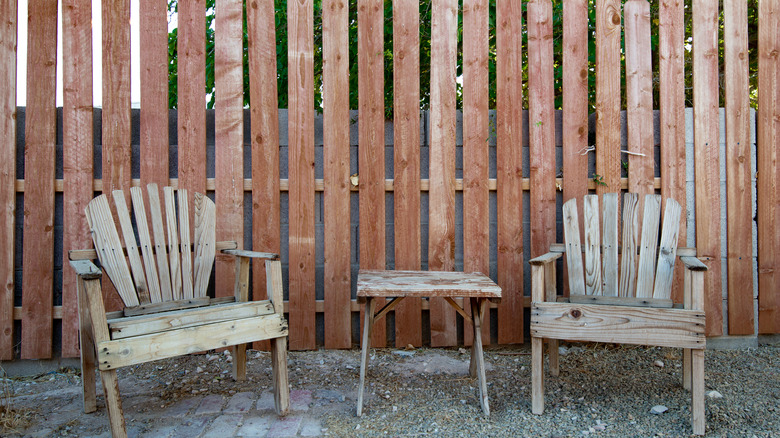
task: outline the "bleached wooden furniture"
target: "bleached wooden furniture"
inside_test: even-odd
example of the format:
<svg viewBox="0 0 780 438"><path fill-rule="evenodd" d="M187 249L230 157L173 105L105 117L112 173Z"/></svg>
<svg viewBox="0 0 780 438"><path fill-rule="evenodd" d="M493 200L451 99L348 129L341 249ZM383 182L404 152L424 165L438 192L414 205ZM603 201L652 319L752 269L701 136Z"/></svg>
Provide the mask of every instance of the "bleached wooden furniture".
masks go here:
<svg viewBox="0 0 780 438"><path fill-rule="evenodd" d="M638 224L638 195L626 192L623 199L622 247L618 247L618 194L604 194L601 215L598 196L590 195L584 197L584 243L581 243L576 199L569 200L563 206L564 245L554 244L549 253L531 260L532 270L532 299L531 322L532 350L532 411L540 415L544 408L543 377L543 339L549 339L549 363L551 376L558 376L558 340L619 343L683 348L683 386L692 392L692 422L694 434L703 435L705 430L704 403L704 378L705 320L703 297L703 277L706 266L696 258L696 249L676 247L682 207L672 199L667 199L660 237L658 233L662 197L655 195L645 195L641 233ZM684 265L684 308L674 307L670 298L676 255ZM569 300L557 297L555 260L566 255L570 294Z"/></svg>
<svg viewBox="0 0 780 438"><path fill-rule="evenodd" d="M126 437L125 423L117 384L116 368L213 349L233 346L233 377L239 381L246 378L246 343L271 339L273 379L277 414L286 415L289 405L289 388L287 378L287 323L283 316L281 264L276 254L237 250L237 242L215 242L215 204L199 192L191 200L184 189L176 191L169 187L164 188L164 210L161 206L157 184L147 186L148 206L141 188L130 188L134 216L130 215L124 191L113 191L114 214L106 195L99 195L88 204L85 212L96 250L70 250L70 262L78 275L78 293L81 341L84 412L96 411L95 365L99 369L107 405L112 434L116 437ZM213 299L206 295L217 248L236 257L234 297ZM253 259L265 260L269 301L248 301L249 260ZM126 306L123 311L106 313L101 290L101 270L91 261L97 258ZM194 239L190 232L190 219L194 217Z"/></svg>
<svg viewBox="0 0 780 438"><path fill-rule="evenodd" d="M372 328L375 322L383 317L406 297L440 297L445 299L464 319L472 324L474 335L471 353L470 375L479 379L480 403L485 415L489 415L489 407L483 355L481 332L481 322L486 311L488 301L499 302L501 297L501 289L488 277L480 273L447 272L443 271L405 271L359 270L357 285L357 299L364 299L364 318L359 387L357 406L357 415L362 416L363 395ZM468 314L454 298L470 299L472 312ZM376 297L391 298L380 310L375 313Z"/></svg>

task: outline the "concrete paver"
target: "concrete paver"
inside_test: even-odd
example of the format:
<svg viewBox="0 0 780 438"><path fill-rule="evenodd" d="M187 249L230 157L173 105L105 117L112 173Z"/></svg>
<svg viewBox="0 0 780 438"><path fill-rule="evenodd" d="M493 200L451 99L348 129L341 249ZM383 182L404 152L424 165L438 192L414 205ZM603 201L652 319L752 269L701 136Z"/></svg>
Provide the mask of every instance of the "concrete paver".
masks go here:
<svg viewBox="0 0 780 438"><path fill-rule="evenodd" d="M302 417L298 416L288 416L279 418L272 423L267 435L268 438L275 438L292 437L296 436L301 425Z"/></svg>

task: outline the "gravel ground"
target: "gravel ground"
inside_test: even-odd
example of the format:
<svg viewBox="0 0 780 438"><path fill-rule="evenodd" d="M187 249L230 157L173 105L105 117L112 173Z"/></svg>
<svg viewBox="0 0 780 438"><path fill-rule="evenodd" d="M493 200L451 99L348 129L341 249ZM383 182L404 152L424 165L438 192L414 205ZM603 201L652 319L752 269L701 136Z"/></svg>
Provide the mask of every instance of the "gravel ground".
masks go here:
<svg viewBox="0 0 780 438"><path fill-rule="evenodd" d="M292 352L288 355L291 389L311 391L315 396L308 414L319 418L324 436L409 436L428 435L451 436L560 436L647 437L690 436L690 396L679 384L681 372L681 351L664 348L629 347L600 344L573 344L562 349L560 378L546 378L546 411L541 417L530 414L530 347L489 347L485 353L491 416L485 419L479 407L477 381L468 377L469 353L464 349L372 350L363 418L354 416L359 368L359 350ZM780 346L763 346L755 350L706 351L706 419L708 436L739 437L780 437ZM228 354L204 354L156 362L118 370L122 395L155 401L139 407L126 407L128 423L154 430L155 410L195 395L269 391L271 384L269 372L270 354L250 351L249 382L234 382L228 376ZM80 402L80 380L77 370L62 369L57 372L23 378L5 379L5 403L25 418L16 424L15 436L29 436L54 419L49 413ZM79 425L95 415L82 415L72 408L74 417L55 429L54 436L79 435L78 430L94 430ZM650 412L655 405L663 405L669 410L658 415ZM0 428L0 436L14 435L11 430ZM99 412L105 410L99 397Z"/></svg>

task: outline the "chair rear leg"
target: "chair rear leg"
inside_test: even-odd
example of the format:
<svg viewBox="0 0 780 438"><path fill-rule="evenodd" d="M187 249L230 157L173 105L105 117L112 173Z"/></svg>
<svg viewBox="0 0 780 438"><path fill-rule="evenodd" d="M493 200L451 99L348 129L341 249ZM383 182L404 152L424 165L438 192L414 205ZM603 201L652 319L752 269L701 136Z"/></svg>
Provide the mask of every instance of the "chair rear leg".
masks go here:
<svg viewBox="0 0 780 438"><path fill-rule="evenodd" d="M240 344L232 347L233 365L232 371L234 380L238 381L242 381L246 380L246 344Z"/></svg>
<svg viewBox="0 0 780 438"><path fill-rule="evenodd" d="M271 342L271 353L273 380L274 386L275 408L278 415L283 416L289 412L290 398L288 379L287 346L287 337L274 338Z"/></svg>
<svg viewBox="0 0 780 438"><path fill-rule="evenodd" d="M693 433L696 435L705 435L705 407L704 392L705 388L704 375L704 359L705 357L703 349L691 350L691 383L692 389L691 393L692 401L692 419Z"/></svg>
<svg viewBox="0 0 780 438"><path fill-rule="evenodd" d="M83 407L85 413L95 412L97 408L96 401L96 380L95 375L96 353L91 321L88 308L89 306L82 281L80 280L77 287L78 300L79 322L80 330L79 334L80 348L80 355L82 375Z"/></svg>
<svg viewBox="0 0 780 438"><path fill-rule="evenodd" d="M551 376L555 377L559 376L559 340L555 339L548 339L548 354L550 373Z"/></svg>
<svg viewBox="0 0 780 438"><path fill-rule="evenodd" d="M125 421L119 395L118 382L115 369L114 370L100 371L108 413L111 431L113 438L127 438Z"/></svg>
<svg viewBox="0 0 780 438"><path fill-rule="evenodd" d="M541 415L544 410L544 385L543 352L543 339L541 338L532 337L532 414Z"/></svg>

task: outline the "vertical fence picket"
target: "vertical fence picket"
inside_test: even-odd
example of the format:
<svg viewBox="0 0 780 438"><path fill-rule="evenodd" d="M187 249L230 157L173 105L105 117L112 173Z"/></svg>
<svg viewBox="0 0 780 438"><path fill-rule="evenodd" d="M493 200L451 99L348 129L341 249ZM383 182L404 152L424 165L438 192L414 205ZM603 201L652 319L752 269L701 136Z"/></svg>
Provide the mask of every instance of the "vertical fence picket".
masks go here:
<svg viewBox="0 0 780 438"><path fill-rule="evenodd" d="M0 3L0 16L6 17L0 24L0 83L6 84L0 90L0 206L1 210L0 217L0 280L2 287L0 294L0 360L13 360L14 326L14 318L13 314L15 281L14 276L14 267L16 192L15 188L16 172L16 100L17 26L18 6L16 0L11 0Z"/></svg>
<svg viewBox="0 0 780 438"><path fill-rule="evenodd" d="M216 3L215 47L215 201L220 217L216 226L216 240L237 241L239 248L243 248L244 189L243 184L243 83L242 0L221 0ZM235 273L233 258L218 253L216 257L215 270L215 296L231 296L234 292L233 286Z"/></svg>
<svg viewBox="0 0 780 438"><path fill-rule="evenodd" d="M778 200L777 185L778 169L777 144L778 136L776 120L780 117L780 107L778 100L780 85L777 73L780 69L780 46L777 35L780 30L780 0L761 0L759 4L759 89L764 91L759 93L757 161L758 176L757 181L758 227L757 239L758 249L758 276L759 288L758 311L758 334L780 333L780 293L778 293L778 277L780 270L780 257L775 253L780 246L780 227L778 227Z"/></svg>
<svg viewBox="0 0 780 438"><path fill-rule="evenodd" d="M77 277L66 261L69 249L91 247L91 238L84 214L84 209L93 196L93 96L91 0L64 0L62 9L63 13L63 51L70 55L64 57L63 68L63 219L62 348L63 357L77 357L79 353L79 327L77 287Z"/></svg>
<svg viewBox="0 0 780 438"><path fill-rule="evenodd" d="M467 157L463 161L463 272L481 272L486 275L490 275L490 265L489 248L490 241L489 192L488 180L489 176L489 161L488 138L490 134L488 115L488 26L489 12L487 0L464 0L463 11L463 156ZM488 311L482 323L482 339L484 344L490 344L490 323ZM473 333L469 324L465 324L463 337L466 345L473 343ZM470 313L470 306L464 302L464 308Z"/></svg>
<svg viewBox="0 0 780 438"><path fill-rule="evenodd" d="M497 135L497 243L498 283L502 290L502 300L498 308L498 344L523 343L523 305L523 219L522 162L523 125L522 78L522 4L513 0L497 0L496 11L497 71L496 75Z"/></svg>
<svg viewBox="0 0 780 438"><path fill-rule="evenodd" d="M693 27L694 37L693 60L694 82L694 149L696 216L696 245L698 255L708 267L708 273L705 277L705 310L707 318L706 331L708 336L722 335L721 258L720 231L719 102L718 49L718 3L705 0L693 0Z"/></svg>
<svg viewBox="0 0 780 438"><path fill-rule="evenodd" d="M596 81L596 112L597 116L596 135L596 174L593 178L598 181L596 187L598 195L608 192L620 191L621 175L620 150L621 134L621 73L621 2L617 0L596 0Z"/></svg>
<svg viewBox="0 0 780 438"><path fill-rule="evenodd" d="M313 27L313 0L288 1L288 65L289 79L288 83L289 181L289 304L290 350L315 349L315 245L314 138Z"/></svg>
<svg viewBox="0 0 780 438"><path fill-rule="evenodd" d="M350 186L349 85L348 20L349 11L346 3L341 0L324 0L323 5L323 52L324 182L325 186L323 195L325 251L324 298L325 303L324 316L324 343L326 348L351 348L351 312L350 308L351 286L351 223L344 217L350 217Z"/></svg>
<svg viewBox="0 0 780 438"><path fill-rule="evenodd" d="M160 188L169 185L169 179L168 90L168 41L167 4L166 0L141 0L139 6L140 15L139 20L140 30L139 34L140 54L140 97L141 101L140 120L140 174L142 187L155 182Z"/></svg>
<svg viewBox="0 0 780 438"><path fill-rule="evenodd" d="M430 270L453 271L455 264L455 200L456 80L458 2L454 0L433 0L432 8L431 39L430 145L429 192L429 248L428 265ZM435 347L456 345L457 339L454 309L441 298L430 298L430 309L431 345Z"/></svg>
<svg viewBox="0 0 780 438"><path fill-rule="evenodd" d="M398 0L393 0L394 96L394 217L395 269L404 270L419 270L421 266L420 171L420 65L419 7L417 3ZM422 345L421 298L405 298L395 309L396 347L403 347L410 344L416 347Z"/></svg>
<svg viewBox="0 0 780 438"><path fill-rule="evenodd" d="M56 122L55 91L56 87L57 9L56 1L34 0L28 3L27 105L25 119L25 176L30 178L31 182L25 189L24 210L22 325L21 359L43 359L51 357L53 320L50 310L53 305L53 260L54 198Z"/></svg>

